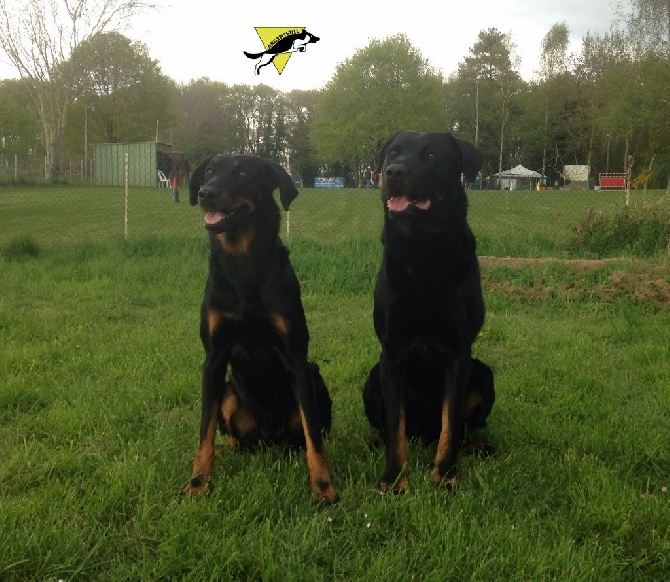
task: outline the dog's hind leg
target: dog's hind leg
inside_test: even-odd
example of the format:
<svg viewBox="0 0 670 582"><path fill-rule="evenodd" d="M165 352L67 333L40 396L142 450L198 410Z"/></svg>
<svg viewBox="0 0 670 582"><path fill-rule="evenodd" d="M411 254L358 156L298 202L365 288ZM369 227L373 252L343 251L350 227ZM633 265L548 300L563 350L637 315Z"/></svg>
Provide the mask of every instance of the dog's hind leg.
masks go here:
<svg viewBox="0 0 670 582"><path fill-rule="evenodd" d="M364 411L368 420L373 428L377 429L382 437L384 436L386 427L386 419L384 403L380 374L380 367L378 362L370 371L363 390Z"/></svg>
<svg viewBox="0 0 670 582"><path fill-rule="evenodd" d="M273 62L274 58L278 55L270 55L264 54L260 59L256 65L255 67L255 71L256 75L260 75L260 69L263 67L268 65ZM269 55L270 58L266 60L266 59Z"/></svg>
<svg viewBox="0 0 670 582"><path fill-rule="evenodd" d="M222 430L231 437L236 444L242 449L254 447L261 441L262 437L261 430L257 421L253 414L241 406L237 395L230 385L234 383L234 379L232 379L226 392L221 406L220 425L222 425Z"/></svg>
<svg viewBox="0 0 670 582"><path fill-rule="evenodd" d="M493 371L485 364L473 357L468 382L468 386L464 409L466 435L464 452L480 456L490 456L495 454L495 449L491 444L480 438L472 438L477 430L485 426L489 414L495 401L494 378Z"/></svg>

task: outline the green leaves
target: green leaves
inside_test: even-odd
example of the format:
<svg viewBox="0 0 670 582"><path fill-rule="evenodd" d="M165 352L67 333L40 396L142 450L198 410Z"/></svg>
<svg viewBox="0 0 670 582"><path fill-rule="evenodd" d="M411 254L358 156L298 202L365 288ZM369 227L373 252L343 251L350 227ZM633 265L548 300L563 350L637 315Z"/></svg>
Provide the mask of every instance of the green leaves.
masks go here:
<svg viewBox="0 0 670 582"><path fill-rule="evenodd" d="M402 33L382 40L373 39L367 47L358 51L349 59L338 66L335 74L321 94L314 122L313 137L319 154L327 158L344 162L354 168L370 164L378 145L394 131L399 129L434 130L445 128L446 117L444 113L443 83L441 75L437 73Z"/></svg>

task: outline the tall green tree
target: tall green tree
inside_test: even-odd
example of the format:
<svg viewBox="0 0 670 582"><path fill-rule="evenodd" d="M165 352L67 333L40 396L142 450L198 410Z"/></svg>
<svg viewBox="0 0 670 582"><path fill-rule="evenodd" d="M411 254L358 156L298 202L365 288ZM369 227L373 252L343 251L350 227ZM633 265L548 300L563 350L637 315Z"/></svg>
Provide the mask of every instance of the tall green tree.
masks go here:
<svg viewBox="0 0 670 582"><path fill-rule="evenodd" d="M87 71L80 68L70 58L73 51L83 41L101 32L125 28L133 17L147 8L148 4L141 0L51 0L47 2L40 0L0 0L0 47L25 84L40 117L47 162L47 178L52 179L58 175L60 154L70 106L80 97L86 85Z"/></svg>
<svg viewBox="0 0 670 582"><path fill-rule="evenodd" d="M568 65L569 29L566 22L554 24L544 38L541 45L540 68L540 85L544 95L544 121L542 163L542 174L546 176L547 156L547 149L549 137L549 130L550 110L556 111L560 93L560 77L566 74Z"/></svg>
<svg viewBox="0 0 670 582"><path fill-rule="evenodd" d="M623 16L632 45L636 52L644 54L650 52L666 58L670 58L670 0L628 0L628 2L618 2L617 12Z"/></svg>
<svg viewBox="0 0 670 582"><path fill-rule="evenodd" d="M287 151L289 159L289 167L292 174L301 176L305 185L312 185L315 177L319 171L319 164L311 134L311 127L318 97L317 91L306 91L297 90L289 92L285 97L286 124L288 133L287 146Z"/></svg>
<svg viewBox="0 0 670 582"><path fill-rule="evenodd" d="M230 92L230 88L223 83L212 81L206 78L200 78L180 88L180 96L178 108L178 121L175 129L176 143L180 143L182 149L189 153L192 158L198 161L209 154L230 151L239 151L239 145L232 130L231 120L225 116L223 104Z"/></svg>
<svg viewBox="0 0 670 582"><path fill-rule="evenodd" d="M43 156L43 150L40 143L40 125L39 118L24 84L19 80L8 79L0 81L0 127L0 165L11 166L15 155L24 159L29 156L33 156L37 153Z"/></svg>
<svg viewBox="0 0 670 582"><path fill-rule="evenodd" d="M367 47L359 50L349 59L338 65L333 77L321 92L314 119L312 137L319 156L325 159L342 162L350 172L358 174L362 167L372 163L376 149L391 133L399 129L430 130L437 131L446 129L442 77L410 42L405 35L400 34L381 40L372 40Z"/></svg>
<svg viewBox="0 0 670 582"><path fill-rule="evenodd" d="M583 37L581 51L576 55L573 70L580 91L580 101L569 122L571 131L571 145L579 154L579 161L585 160L602 172L623 171L625 153L630 137L630 116L615 123L606 119L603 113L622 91L627 91L630 79L630 55L624 34L619 30L602 35L590 33ZM596 155L597 143L604 154Z"/></svg>
<svg viewBox="0 0 670 582"><path fill-rule="evenodd" d="M171 129L175 126L178 89L174 81L162 74L158 61L151 59L147 46L140 42L134 42L120 33L114 31L94 35L77 46L70 59L74 65L89 73L82 81L82 95L71 105L71 119L65 135L65 146L71 152L81 151L82 124L86 119L91 143L98 141L110 143L137 141L171 141Z"/></svg>
<svg viewBox="0 0 670 582"><path fill-rule="evenodd" d="M518 135L513 126L520 114L519 97L526 89L526 85L519 75L511 37L493 28L480 31L467 57L459 65L456 74L451 77L447 86L447 105L450 126L464 138L474 142L485 152L487 161L485 171L502 170L504 161L510 163L519 157Z"/></svg>
<svg viewBox="0 0 670 582"><path fill-rule="evenodd" d="M669 81L670 61L670 0L631 0L618 6L626 26L627 41L634 58L625 91L618 91L613 106L607 113L609 124L614 118L618 124L628 111L627 121L629 125L631 148L635 153L638 171L645 166L653 185L670 187L670 127L667 121L670 117Z"/></svg>

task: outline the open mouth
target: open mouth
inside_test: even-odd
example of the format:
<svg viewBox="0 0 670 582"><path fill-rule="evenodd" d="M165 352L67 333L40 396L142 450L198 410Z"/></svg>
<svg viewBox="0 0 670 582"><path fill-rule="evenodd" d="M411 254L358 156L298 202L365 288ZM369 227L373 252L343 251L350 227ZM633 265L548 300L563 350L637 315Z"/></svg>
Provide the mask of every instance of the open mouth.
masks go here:
<svg viewBox="0 0 670 582"><path fill-rule="evenodd" d="M412 200L406 196L402 195L398 195L388 198L386 203L389 210L393 212L404 212L408 210L416 209L424 211L429 209L431 205L431 199L417 200Z"/></svg>
<svg viewBox="0 0 670 582"><path fill-rule="evenodd" d="M249 209L248 205L244 204L240 206L226 211L212 210L207 210L204 215L204 227L210 230L225 230L227 226L247 213Z"/></svg>

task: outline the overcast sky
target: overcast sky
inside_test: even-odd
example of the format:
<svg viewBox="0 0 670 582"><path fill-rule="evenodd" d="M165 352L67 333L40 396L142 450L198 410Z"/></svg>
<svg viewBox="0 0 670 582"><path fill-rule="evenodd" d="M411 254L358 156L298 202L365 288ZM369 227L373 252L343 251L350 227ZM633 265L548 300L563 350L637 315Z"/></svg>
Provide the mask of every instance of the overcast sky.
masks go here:
<svg viewBox="0 0 670 582"><path fill-rule="evenodd" d="M366 47L372 38L381 39L403 32L430 63L447 77L455 71L477 39L479 31L493 27L504 33L511 33L520 61L520 74L529 81L538 67L541 41L554 23L565 22L570 30L572 52L579 52L582 38L588 31L602 33L609 31L614 19L614 0L473 0L435 2L408 0L396 2L373 0L368 2L347 0L296 2L259 0L229 2L224 0L153 0L162 8L138 19L124 34L147 45L152 58L158 60L164 73L179 83L202 77L231 84L238 83L253 85L263 83L283 91L295 89L320 89L332 78L337 64L353 56L357 50ZM254 74L254 61L244 56L243 51L259 52L265 49L254 27L303 27L320 38L318 43L309 45L306 52L292 54L281 76L272 65L262 68L259 75ZM16 75L10 67L0 66L0 79Z"/></svg>

